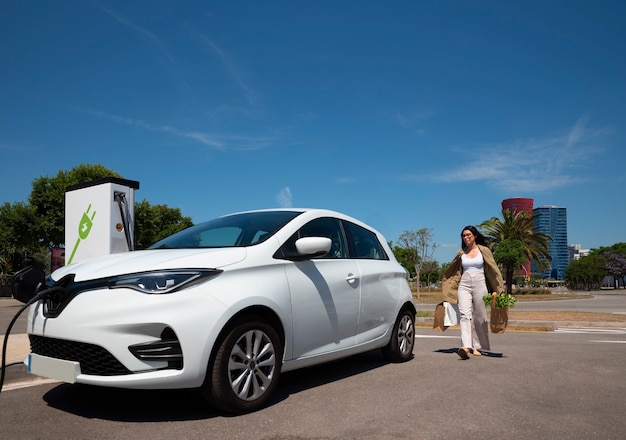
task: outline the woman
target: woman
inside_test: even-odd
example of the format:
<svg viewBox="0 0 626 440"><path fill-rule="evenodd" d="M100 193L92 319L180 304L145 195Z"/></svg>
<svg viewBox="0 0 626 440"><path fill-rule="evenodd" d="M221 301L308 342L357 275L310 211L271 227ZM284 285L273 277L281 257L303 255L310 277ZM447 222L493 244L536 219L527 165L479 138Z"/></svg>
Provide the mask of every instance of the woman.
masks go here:
<svg viewBox="0 0 626 440"><path fill-rule="evenodd" d="M457 354L463 359L469 359L470 349L475 356L481 356L480 349L490 350L487 316L485 305L482 298L490 292L499 293L504 291L504 284L502 275L487 244L484 236L473 226L466 226L461 232L461 242L462 248L451 262L444 275L442 284L444 301L459 305L461 337L462 345ZM472 333L472 316L474 331Z"/></svg>

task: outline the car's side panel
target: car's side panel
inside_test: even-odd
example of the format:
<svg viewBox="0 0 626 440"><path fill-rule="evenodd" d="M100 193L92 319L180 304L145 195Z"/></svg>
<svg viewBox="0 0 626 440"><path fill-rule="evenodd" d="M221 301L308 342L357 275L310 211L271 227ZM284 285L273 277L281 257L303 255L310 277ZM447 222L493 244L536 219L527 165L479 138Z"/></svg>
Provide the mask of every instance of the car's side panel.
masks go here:
<svg viewBox="0 0 626 440"><path fill-rule="evenodd" d="M379 337L389 332L394 323L402 303L412 296L401 268L395 261L381 260L369 260L363 259L358 261L362 275L362 298L359 323L356 337L359 344Z"/></svg>
<svg viewBox="0 0 626 440"><path fill-rule="evenodd" d="M314 356L355 346L355 335L359 316L360 302L360 274L358 264L353 260L319 259L288 263L285 269L291 294L293 322L293 358Z"/></svg>
<svg viewBox="0 0 626 440"><path fill-rule="evenodd" d="M286 262L279 260L269 260L257 261L257 256L251 254L248 261L253 262L251 267L244 265L234 265L218 277L210 281L203 286L209 295L213 296L228 307L231 317L253 308L266 308L278 317L282 328L274 329L285 337L285 358L291 358L292 336L291 296L286 279L284 267Z"/></svg>
<svg viewBox="0 0 626 440"><path fill-rule="evenodd" d="M382 337L373 340L336 351L334 351L307 357L302 357L286 361L283 365L282 371L286 372L317 365L327 362L330 362L383 347L389 343L389 336L383 335Z"/></svg>

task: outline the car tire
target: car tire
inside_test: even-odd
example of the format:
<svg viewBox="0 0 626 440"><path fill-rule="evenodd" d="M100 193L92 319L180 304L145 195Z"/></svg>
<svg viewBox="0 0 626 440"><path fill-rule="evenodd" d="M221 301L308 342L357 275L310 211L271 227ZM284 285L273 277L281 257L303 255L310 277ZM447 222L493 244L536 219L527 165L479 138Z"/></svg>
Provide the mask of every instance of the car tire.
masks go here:
<svg viewBox="0 0 626 440"><path fill-rule="evenodd" d="M201 389L202 394L209 403L218 410L236 414L251 412L262 408L273 392L279 380L282 358L282 348L279 336L270 324L257 318L249 318L240 320L234 324L221 340L214 359L207 372L207 378Z"/></svg>
<svg viewBox="0 0 626 440"><path fill-rule="evenodd" d="M411 359L415 340L415 314L410 310L406 309L400 312L394 324L390 342L382 349L384 357L390 362L398 363L407 361Z"/></svg>

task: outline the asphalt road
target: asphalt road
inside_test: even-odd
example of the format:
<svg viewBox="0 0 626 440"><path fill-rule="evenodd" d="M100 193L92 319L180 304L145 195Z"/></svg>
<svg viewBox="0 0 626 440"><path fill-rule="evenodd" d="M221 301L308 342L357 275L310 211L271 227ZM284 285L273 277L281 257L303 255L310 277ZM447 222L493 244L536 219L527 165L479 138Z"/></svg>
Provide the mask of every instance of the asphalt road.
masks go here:
<svg viewBox="0 0 626 440"><path fill-rule="evenodd" d="M132 391L63 384L50 384L5 391L0 395L0 423L2 438L73 439L113 439L148 438L293 440L350 439L448 439L457 437L495 439L623 439L626 431L626 383L624 376L626 361L626 329L606 331L508 332L502 335L491 335L492 354L461 361L455 353L459 343L459 332L451 329L442 334L429 329L419 329L414 359L404 364L386 364L379 350L322 366L284 374L277 395L269 407L255 413L234 417L218 414L206 407L195 391Z"/></svg>
<svg viewBox="0 0 626 440"><path fill-rule="evenodd" d="M0 426L1 438L74 439L126 439L131 438L170 439L255 439L259 440L436 439L465 438L506 439L623 439L626 431L626 383L624 376L626 361L626 329L563 329L552 332L508 332L502 335L491 335L492 354L461 361L455 353L460 341L459 331L451 328L443 334L419 327L414 359L404 364L387 364L378 351L322 366L284 374L275 398L268 407L255 413L235 417L219 414L208 408L195 391L141 391L99 388L56 383L6 390L0 394ZM541 310L558 305L558 310L572 310L584 303L584 311L602 311L607 307L616 312L626 312L626 294L602 294L593 299L540 302Z"/></svg>

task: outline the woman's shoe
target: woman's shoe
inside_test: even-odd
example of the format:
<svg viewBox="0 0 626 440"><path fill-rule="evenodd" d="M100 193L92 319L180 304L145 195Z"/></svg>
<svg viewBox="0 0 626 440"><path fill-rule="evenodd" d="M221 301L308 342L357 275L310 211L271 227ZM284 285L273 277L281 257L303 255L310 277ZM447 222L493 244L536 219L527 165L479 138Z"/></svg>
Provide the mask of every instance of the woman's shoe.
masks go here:
<svg viewBox="0 0 626 440"><path fill-rule="evenodd" d="M479 350L475 349L473 349L473 355L476 356L482 356L482 354Z"/></svg>
<svg viewBox="0 0 626 440"><path fill-rule="evenodd" d="M457 352L461 359L465 360L469 359L469 349L464 347L462 347L458 349L458 352Z"/></svg>

